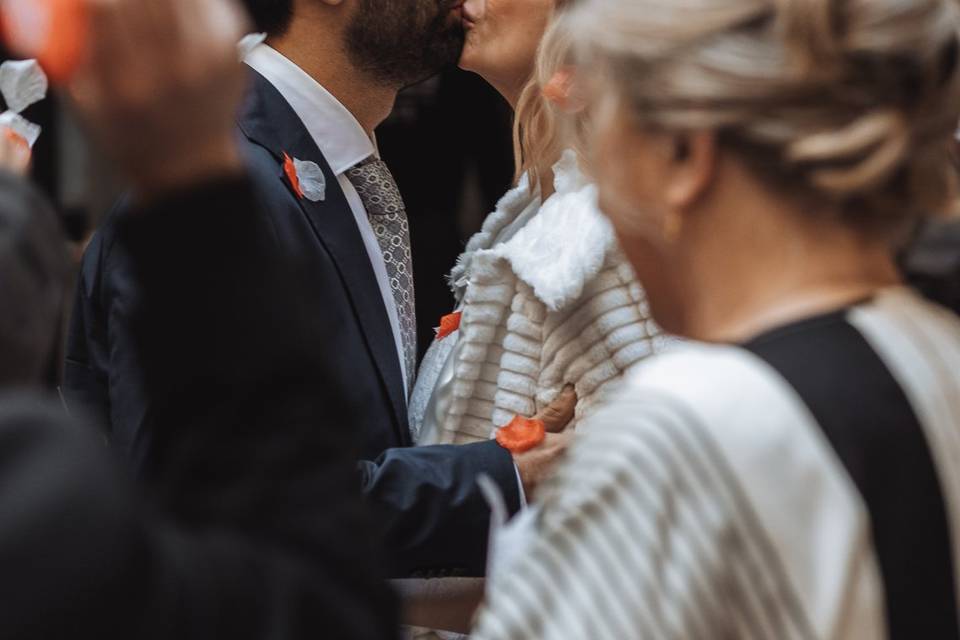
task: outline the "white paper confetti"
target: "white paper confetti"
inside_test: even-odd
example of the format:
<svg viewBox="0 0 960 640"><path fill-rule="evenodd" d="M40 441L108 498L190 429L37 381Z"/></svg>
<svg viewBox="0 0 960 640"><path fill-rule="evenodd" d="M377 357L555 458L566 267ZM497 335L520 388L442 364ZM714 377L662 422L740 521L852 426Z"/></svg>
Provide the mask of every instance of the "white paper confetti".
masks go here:
<svg viewBox="0 0 960 640"><path fill-rule="evenodd" d="M32 149L42 130L40 126L31 122L20 115L23 110L46 97L48 86L47 77L36 60L5 61L0 65L0 91L9 109L0 115L0 127L8 128L25 140Z"/></svg>
<svg viewBox="0 0 960 640"><path fill-rule="evenodd" d="M311 161L304 161L293 158L293 161L299 183L300 189L306 199L312 202L316 202L325 200L325 194L326 182L321 168L315 163Z"/></svg>
<svg viewBox="0 0 960 640"><path fill-rule="evenodd" d="M29 60L6 61L0 64L0 89L9 110L18 114L33 104L45 98L48 90L48 79L36 60Z"/></svg>
<svg viewBox="0 0 960 640"><path fill-rule="evenodd" d="M31 150L42 132L42 128L10 110L0 114L0 128L8 128L25 140Z"/></svg>

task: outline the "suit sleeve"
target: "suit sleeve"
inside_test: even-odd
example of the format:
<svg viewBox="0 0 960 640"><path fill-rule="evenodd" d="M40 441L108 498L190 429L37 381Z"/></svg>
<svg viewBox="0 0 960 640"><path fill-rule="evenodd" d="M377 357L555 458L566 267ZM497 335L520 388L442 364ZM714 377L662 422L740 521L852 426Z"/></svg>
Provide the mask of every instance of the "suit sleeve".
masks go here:
<svg viewBox="0 0 960 640"><path fill-rule="evenodd" d="M485 575L490 512L475 479L482 473L489 475L501 489L511 513L520 507L520 489L512 456L494 441L467 445L440 445L387 450L377 461L361 461L359 468L364 492L380 523L392 561L389 571L393 577L472 577Z"/></svg>
<svg viewBox="0 0 960 640"><path fill-rule="evenodd" d="M144 425L150 415L151 405L143 387L142 366L132 331L132 315L139 306L142 290L135 276L130 256L122 242L117 242L117 221L130 215L129 203L121 201L95 235L84 254L76 287L73 308L67 333L63 388L64 396L71 411L80 412L92 418L107 431L111 444L135 462L132 466L137 467L148 442L142 439Z"/></svg>
<svg viewBox="0 0 960 640"><path fill-rule="evenodd" d="M137 351L144 364L144 386L151 399L156 454L142 476L163 522L151 528L148 542L166 576L160 583L178 585L170 593L153 594L155 605L169 613L153 618L165 637L303 637L384 638L396 634L394 598L382 578L377 540L355 476L356 444L331 380L315 350L324 343L313 333L324 330L300 289L304 274L262 247L267 233L246 179L231 179L179 194L132 212L118 229L118 241L130 258L144 297L132 317Z"/></svg>
<svg viewBox="0 0 960 640"><path fill-rule="evenodd" d="M106 338L102 331L105 325L98 302L99 281L102 246L102 235L98 233L94 236L85 252L77 280L71 315L67 331L64 373L62 391L69 406L73 409L81 409L106 428L110 423L110 409L107 376L108 359Z"/></svg>

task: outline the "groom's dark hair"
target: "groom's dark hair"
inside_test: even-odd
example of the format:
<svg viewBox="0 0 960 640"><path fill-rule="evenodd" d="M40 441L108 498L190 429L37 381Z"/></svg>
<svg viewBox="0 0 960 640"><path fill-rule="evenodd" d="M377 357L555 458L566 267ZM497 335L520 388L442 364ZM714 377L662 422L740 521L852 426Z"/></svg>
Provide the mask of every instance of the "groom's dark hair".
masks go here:
<svg viewBox="0 0 960 640"><path fill-rule="evenodd" d="M288 28L293 16L293 0L243 0L250 14L258 32L264 32L272 36L280 35Z"/></svg>

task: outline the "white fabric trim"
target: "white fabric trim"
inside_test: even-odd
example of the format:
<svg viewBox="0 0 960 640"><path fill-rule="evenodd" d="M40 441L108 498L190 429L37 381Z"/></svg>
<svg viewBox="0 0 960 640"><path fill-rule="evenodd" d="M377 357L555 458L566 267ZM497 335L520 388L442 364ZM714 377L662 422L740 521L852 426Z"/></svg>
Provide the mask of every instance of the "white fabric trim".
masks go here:
<svg viewBox="0 0 960 640"><path fill-rule="evenodd" d="M342 174L364 160L376 154L375 144L349 110L334 96L296 64L265 43L261 43L246 55L244 62L270 81L287 101L303 122L313 140L317 143L335 175Z"/></svg>
<svg viewBox="0 0 960 640"><path fill-rule="evenodd" d="M628 382L624 393L660 393L687 408L705 427L732 470L766 536L767 535L818 638L836 638L839 626L846 626L850 638L881 638L884 633L883 610L877 610L875 596L883 592L872 547L868 514L858 492L803 401L778 373L747 351L732 347L693 345L640 366ZM860 611L848 602L850 598L870 606L869 611Z"/></svg>

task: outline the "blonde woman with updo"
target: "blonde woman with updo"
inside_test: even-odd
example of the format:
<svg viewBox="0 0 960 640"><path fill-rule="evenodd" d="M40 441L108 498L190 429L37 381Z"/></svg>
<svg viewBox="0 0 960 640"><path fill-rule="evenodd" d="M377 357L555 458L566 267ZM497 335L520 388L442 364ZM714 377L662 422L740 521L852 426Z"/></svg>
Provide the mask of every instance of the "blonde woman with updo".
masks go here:
<svg viewBox="0 0 960 640"><path fill-rule="evenodd" d="M436 340L426 355L411 402L411 422L418 444L458 444L491 439L497 427L508 424L514 417L536 415L566 388L578 397L575 424L630 367L655 351L660 331L649 319L643 292L623 254L618 249L612 226L597 208L596 188L582 171L577 150L564 148L559 132L566 121L576 130L576 118L565 116L563 66L569 46L561 31L546 34L556 15L571 0L468 0L463 7L467 38L460 65L485 77L516 110L517 186L505 195L470 242L450 276L456 304L441 326Z"/></svg>
<svg viewBox="0 0 960 640"><path fill-rule="evenodd" d="M474 633L479 639L949 639L958 637L957 565L960 548L960 320L902 285L892 255L918 221L953 209L957 182L948 152L960 107L958 4L955 0L585 0L569 18L589 112L590 158L602 205L645 289L654 317L666 331L700 341L644 361L609 402L583 423L557 476L538 492L528 528L513 531L512 562L490 578L488 598Z"/></svg>

